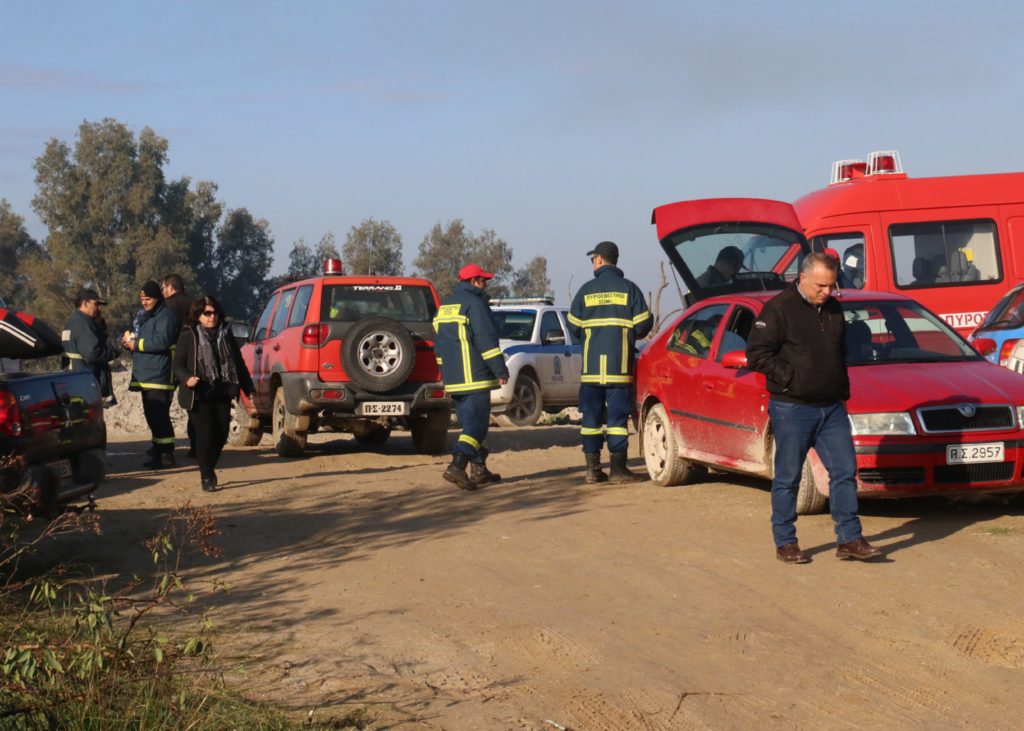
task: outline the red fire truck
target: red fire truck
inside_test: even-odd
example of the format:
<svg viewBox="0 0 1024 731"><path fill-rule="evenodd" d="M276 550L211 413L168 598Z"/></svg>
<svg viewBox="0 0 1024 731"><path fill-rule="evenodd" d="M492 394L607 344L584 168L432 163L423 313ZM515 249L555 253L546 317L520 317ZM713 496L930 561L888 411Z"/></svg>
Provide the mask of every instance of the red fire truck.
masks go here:
<svg viewBox="0 0 1024 731"><path fill-rule="evenodd" d="M866 161L844 159L833 164L830 186L801 197L793 205L813 250L835 249L841 260L840 286L898 293L913 297L944 318L953 327L965 335L980 323L991 307L1011 287L1024 278L1024 172L911 179L904 171L897 151L883 151L870 154Z"/></svg>

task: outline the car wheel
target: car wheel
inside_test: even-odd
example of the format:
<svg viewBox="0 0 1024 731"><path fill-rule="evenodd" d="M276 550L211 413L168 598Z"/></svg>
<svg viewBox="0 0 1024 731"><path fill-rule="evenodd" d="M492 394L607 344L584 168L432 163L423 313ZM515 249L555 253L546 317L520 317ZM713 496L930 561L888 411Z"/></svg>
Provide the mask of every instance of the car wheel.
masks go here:
<svg viewBox="0 0 1024 731"><path fill-rule="evenodd" d="M798 488L796 504L796 511L798 515L813 515L825 512L828 497L819 491L814 477L812 465L812 458L810 452L805 459ZM774 474L775 443L773 439L771 456L772 474Z"/></svg>
<svg viewBox="0 0 1024 731"><path fill-rule="evenodd" d="M289 429L287 425L288 416L285 405L284 388L279 388L275 393L273 409L272 428L275 451L279 456L288 458L301 456L307 443L307 432Z"/></svg>
<svg viewBox="0 0 1024 731"><path fill-rule="evenodd" d="M679 456L679 446L665 407L659 403L652 406L647 413L643 426L643 448L645 463L651 480L661 486L674 486L691 481L699 472L703 472L702 468Z"/></svg>
<svg viewBox="0 0 1024 731"><path fill-rule="evenodd" d="M387 440L391 433L390 427L381 426L376 424L370 428L358 430L354 432L354 437L359 445L365 447L371 447L383 445Z"/></svg>
<svg viewBox="0 0 1024 731"><path fill-rule="evenodd" d="M390 391L404 383L411 373L415 364L416 353L412 335L406 327L394 319L380 316L369 316L353 324L346 334L341 351L342 366L352 382L369 392L380 393Z"/></svg>
<svg viewBox="0 0 1024 731"><path fill-rule="evenodd" d="M539 384L528 375L520 374L516 379L511 400L508 405L499 422L507 422L506 425L523 426L531 426L537 423L542 412L542 396Z"/></svg>
<svg viewBox="0 0 1024 731"><path fill-rule="evenodd" d="M233 446L253 446L258 445L262 438L263 432L258 418L252 417L245 408L240 399L236 398L233 405L227 442Z"/></svg>
<svg viewBox="0 0 1024 731"><path fill-rule="evenodd" d="M422 415L416 416L410 420L410 427L414 448L418 453L427 454L437 454L445 451L448 431L451 424L451 412L447 408L428 412Z"/></svg>

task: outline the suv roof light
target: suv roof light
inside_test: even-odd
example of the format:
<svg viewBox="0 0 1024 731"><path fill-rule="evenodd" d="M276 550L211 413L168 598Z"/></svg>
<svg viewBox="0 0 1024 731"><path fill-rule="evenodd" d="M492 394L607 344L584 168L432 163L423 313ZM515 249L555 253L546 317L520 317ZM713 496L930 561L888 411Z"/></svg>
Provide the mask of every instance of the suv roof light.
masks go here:
<svg viewBox="0 0 1024 731"><path fill-rule="evenodd" d="M505 298L491 299L489 304L496 305L510 305L533 304L541 304L554 305L554 300L550 297L524 297L522 298Z"/></svg>
<svg viewBox="0 0 1024 731"><path fill-rule="evenodd" d="M342 260L332 258L324 260L323 271L323 276L336 275L343 275L343 267Z"/></svg>
<svg viewBox="0 0 1024 731"><path fill-rule="evenodd" d="M867 175L886 174L903 173L901 160L898 152L894 150L873 152L868 156L867 167Z"/></svg>

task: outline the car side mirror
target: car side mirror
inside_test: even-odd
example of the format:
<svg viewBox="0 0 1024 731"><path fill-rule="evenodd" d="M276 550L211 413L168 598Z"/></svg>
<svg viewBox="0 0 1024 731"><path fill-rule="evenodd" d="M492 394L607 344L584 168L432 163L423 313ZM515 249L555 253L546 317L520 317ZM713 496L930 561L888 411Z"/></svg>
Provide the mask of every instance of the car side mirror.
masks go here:
<svg viewBox="0 0 1024 731"><path fill-rule="evenodd" d="M235 339L240 342L248 342L251 333L249 325L243 322L233 322L230 324L231 332Z"/></svg>
<svg viewBox="0 0 1024 731"><path fill-rule="evenodd" d="M543 334L542 343L546 345L555 344L565 344L565 338L564 333L560 330L552 329Z"/></svg>
<svg viewBox="0 0 1024 731"><path fill-rule="evenodd" d="M734 369L747 368L748 364L746 354L744 351L732 351L725 354L724 355L721 360L723 367Z"/></svg>
<svg viewBox="0 0 1024 731"><path fill-rule="evenodd" d="M987 356L995 352L997 345L995 340L991 338L977 338L970 343L979 354L983 356Z"/></svg>

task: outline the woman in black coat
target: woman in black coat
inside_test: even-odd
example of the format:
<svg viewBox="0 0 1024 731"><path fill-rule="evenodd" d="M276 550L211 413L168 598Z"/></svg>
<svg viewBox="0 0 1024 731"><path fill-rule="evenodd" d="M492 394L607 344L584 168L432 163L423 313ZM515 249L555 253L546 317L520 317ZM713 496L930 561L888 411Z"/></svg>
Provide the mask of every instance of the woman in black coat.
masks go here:
<svg viewBox="0 0 1024 731"><path fill-rule="evenodd" d="M217 478L214 469L228 437L233 402L240 391L251 397L254 386L229 326L223 322L223 311L217 299L207 294L196 299L192 304L176 345L173 368L176 379L179 383L179 404L187 411L196 435L196 455L200 469L202 489L208 491L216 490Z"/></svg>

